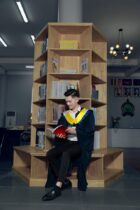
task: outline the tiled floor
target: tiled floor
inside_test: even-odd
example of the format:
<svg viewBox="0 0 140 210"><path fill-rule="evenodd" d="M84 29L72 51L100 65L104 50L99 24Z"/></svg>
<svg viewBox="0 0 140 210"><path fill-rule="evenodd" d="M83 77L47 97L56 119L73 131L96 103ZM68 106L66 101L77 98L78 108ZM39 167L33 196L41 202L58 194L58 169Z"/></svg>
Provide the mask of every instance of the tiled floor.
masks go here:
<svg viewBox="0 0 140 210"><path fill-rule="evenodd" d="M81 192L76 189L68 190L63 192L62 196L53 201L45 202L41 201L41 197L46 192L44 188L37 187L31 188L26 185L22 180L11 171L11 167L10 163L4 162L0 162L0 210L48 210L58 209L65 210L70 210L68 209L77 210L136 210L140 209L140 172L139 168L140 158L140 150L125 150L125 175L107 187L102 189L96 188L88 189L87 192Z"/></svg>

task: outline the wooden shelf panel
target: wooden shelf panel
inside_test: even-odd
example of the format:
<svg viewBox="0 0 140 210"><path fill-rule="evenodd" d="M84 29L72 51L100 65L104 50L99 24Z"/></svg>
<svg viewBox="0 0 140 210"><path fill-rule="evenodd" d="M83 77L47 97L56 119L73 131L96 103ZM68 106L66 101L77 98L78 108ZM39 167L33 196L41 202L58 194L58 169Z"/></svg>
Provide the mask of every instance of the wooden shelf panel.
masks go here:
<svg viewBox="0 0 140 210"><path fill-rule="evenodd" d="M14 147L15 150L23 152L31 155L32 156L40 156L38 157L42 156L40 157L45 157L46 153L47 150L44 150L36 147L26 146L18 146Z"/></svg>
<svg viewBox="0 0 140 210"><path fill-rule="evenodd" d="M47 80L47 75L44 76L39 78L38 78L33 82L41 84L46 84Z"/></svg>
<svg viewBox="0 0 140 210"><path fill-rule="evenodd" d="M119 175L121 175L123 172L123 170L119 169L105 169L104 172L103 176L92 176L88 174L87 179L89 180L93 180L94 182L94 180L98 181L101 180L106 183L106 182L110 181Z"/></svg>
<svg viewBox="0 0 140 210"><path fill-rule="evenodd" d="M92 76L92 84L105 84L106 82L99 78L93 75Z"/></svg>
<svg viewBox="0 0 140 210"><path fill-rule="evenodd" d="M95 125L95 130L98 131L106 127L106 125Z"/></svg>
<svg viewBox="0 0 140 210"><path fill-rule="evenodd" d="M45 122L43 123L32 123L32 127L33 126L37 128L45 128Z"/></svg>
<svg viewBox="0 0 140 210"><path fill-rule="evenodd" d="M46 124L52 126L50 125L55 126L57 125L57 122L46 122L48 123Z"/></svg>
<svg viewBox="0 0 140 210"><path fill-rule="evenodd" d="M40 32L36 37L35 41L41 41L45 39L47 36L48 38L48 25L47 25L44 27L43 28Z"/></svg>
<svg viewBox="0 0 140 210"><path fill-rule="evenodd" d="M35 61L46 61L47 59L47 54L48 52L46 50L45 52L35 59Z"/></svg>
<svg viewBox="0 0 140 210"><path fill-rule="evenodd" d="M99 55L94 51L92 51L92 61L95 62L106 62L106 60L105 60Z"/></svg>
<svg viewBox="0 0 140 210"><path fill-rule="evenodd" d="M106 105L106 103L102 102L92 98L91 101L93 107L97 107Z"/></svg>
<svg viewBox="0 0 140 210"><path fill-rule="evenodd" d="M55 77L59 79L65 79L69 78L69 80L74 79L79 80L77 79L81 79L86 76L89 76L89 74L70 74L64 73L66 74L60 73L50 73L50 75Z"/></svg>
<svg viewBox="0 0 140 210"><path fill-rule="evenodd" d="M41 99L37 101L32 102L37 105L42 106L46 104L46 99Z"/></svg>
<svg viewBox="0 0 140 210"><path fill-rule="evenodd" d="M88 52L90 49L66 49L54 48L50 48L47 50L50 50L60 55L67 56L80 56L84 53Z"/></svg>
<svg viewBox="0 0 140 210"><path fill-rule="evenodd" d="M95 149L92 154L92 158L98 158L96 157L101 158L107 156L108 156L121 153L122 151L123 153L123 150L118 148L104 148L100 149ZM15 150L24 152L33 156L40 156L44 157L47 151L46 149L44 150L45 149L40 149L36 147L26 146L15 146L14 148ZM54 126L55 124L55 123L53 124ZM111 169L106 169L109 170ZM49 123L51 124L53 123Z"/></svg>
<svg viewBox="0 0 140 210"><path fill-rule="evenodd" d="M84 32L82 31L84 30L88 27L92 27L94 25L91 23L49 23L48 26L51 26L58 30L60 30L58 31L62 33L66 33L70 34L68 33L75 33L73 34L78 33Z"/></svg>
<svg viewBox="0 0 140 210"><path fill-rule="evenodd" d="M48 98L48 100L49 100L60 103L65 103L65 98ZM90 101L92 99L90 98L81 98L79 99L80 103L87 101Z"/></svg>
<svg viewBox="0 0 140 210"><path fill-rule="evenodd" d="M104 157L110 155L116 154L117 153L121 153L123 150L116 148L105 148L101 149L97 149L93 151L92 156L93 157Z"/></svg>

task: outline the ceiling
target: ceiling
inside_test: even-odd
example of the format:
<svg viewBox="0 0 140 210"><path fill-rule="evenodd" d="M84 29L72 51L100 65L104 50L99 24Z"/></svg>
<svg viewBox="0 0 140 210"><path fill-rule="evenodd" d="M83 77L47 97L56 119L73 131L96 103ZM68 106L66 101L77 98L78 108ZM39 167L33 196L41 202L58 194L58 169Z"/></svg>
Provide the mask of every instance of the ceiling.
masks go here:
<svg viewBox="0 0 140 210"><path fill-rule="evenodd" d="M25 10L29 19L29 23L24 23L18 10L16 5L15 0L0 0L0 34L8 45L7 49L0 44L0 68L11 70L25 70L25 64L31 64L33 59L34 53L34 46L30 37L31 34L37 35L44 25L45 25L49 22L56 22L57 20L58 0L22 0ZM135 65L139 65L140 51L140 44L139 40L140 34L140 26L139 22L140 18L140 0L119 0L115 1L111 0L83 0L83 22L93 22L98 28L101 32L106 38L108 42L108 46L114 45L116 43L118 36L118 29L123 27L124 31L124 38L126 42L134 46L134 52L130 57L133 61L136 60Z"/></svg>

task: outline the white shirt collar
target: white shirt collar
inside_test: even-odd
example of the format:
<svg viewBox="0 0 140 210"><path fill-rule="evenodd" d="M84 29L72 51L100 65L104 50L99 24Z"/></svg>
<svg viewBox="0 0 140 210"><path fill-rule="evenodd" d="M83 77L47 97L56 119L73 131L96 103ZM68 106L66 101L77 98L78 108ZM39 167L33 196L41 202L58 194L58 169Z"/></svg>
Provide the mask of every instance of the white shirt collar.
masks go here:
<svg viewBox="0 0 140 210"><path fill-rule="evenodd" d="M81 106L79 104L77 111L73 112L75 111L70 110L70 112L75 113L76 113L81 110Z"/></svg>

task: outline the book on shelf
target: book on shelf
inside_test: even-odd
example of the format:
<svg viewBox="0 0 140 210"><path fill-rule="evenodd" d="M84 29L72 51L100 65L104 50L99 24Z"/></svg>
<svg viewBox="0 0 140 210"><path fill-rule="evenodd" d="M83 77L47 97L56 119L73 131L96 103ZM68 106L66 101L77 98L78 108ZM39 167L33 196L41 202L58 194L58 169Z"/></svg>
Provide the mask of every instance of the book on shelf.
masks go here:
<svg viewBox="0 0 140 210"><path fill-rule="evenodd" d="M39 149L43 149L45 146L45 132L43 131L37 131L37 136L36 143L36 147L41 148Z"/></svg>
<svg viewBox="0 0 140 210"><path fill-rule="evenodd" d="M76 74L77 73L77 69L66 69L60 68L60 73L63 74Z"/></svg>
<svg viewBox="0 0 140 210"><path fill-rule="evenodd" d="M74 81L58 80L60 81L52 81L52 90L51 97L54 98L64 98L64 94L66 90L67 92L67 90L73 88L71 89L76 89L76 90L80 89L77 87L79 87L78 82Z"/></svg>
<svg viewBox="0 0 140 210"><path fill-rule="evenodd" d="M45 123L46 115L46 107L39 107L38 112L38 123Z"/></svg>
<svg viewBox="0 0 140 210"><path fill-rule="evenodd" d="M57 123L59 118L60 118L61 114L65 111L65 105L63 104L53 104L52 113L52 121L53 123Z"/></svg>
<svg viewBox="0 0 140 210"><path fill-rule="evenodd" d="M94 149L100 149L100 132L99 131L95 131L94 134Z"/></svg>
<svg viewBox="0 0 140 210"><path fill-rule="evenodd" d="M47 73L47 62L43 63L40 67L40 77L42 77L46 75Z"/></svg>
<svg viewBox="0 0 140 210"><path fill-rule="evenodd" d="M48 38L47 37L43 40L42 44L42 48L41 51L43 55L44 51L45 53L48 47Z"/></svg>
<svg viewBox="0 0 140 210"><path fill-rule="evenodd" d="M61 40L59 41L60 49L78 49L79 41L77 40Z"/></svg>
<svg viewBox="0 0 140 210"><path fill-rule="evenodd" d="M81 61L80 67L81 69L80 68L81 73L88 73L88 58L83 58Z"/></svg>
<svg viewBox="0 0 140 210"><path fill-rule="evenodd" d="M99 96L99 92L100 91L96 90L96 86L94 84L92 87L92 93L91 97L94 99L98 100Z"/></svg>
<svg viewBox="0 0 140 210"><path fill-rule="evenodd" d="M57 127L53 128L47 127L46 129L46 133L47 137L48 137L52 138L50 137L54 138L55 136L63 138L66 138L67 136L66 129L68 128L63 125L58 125Z"/></svg>
<svg viewBox="0 0 140 210"><path fill-rule="evenodd" d="M39 99L45 99L46 97L46 84L43 84L39 86Z"/></svg>
<svg viewBox="0 0 140 210"><path fill-rule="evenodd" d="M52 69L54 73L58 73L59 71L59 59L57 57L53 57L52 60Z"/></svg>

